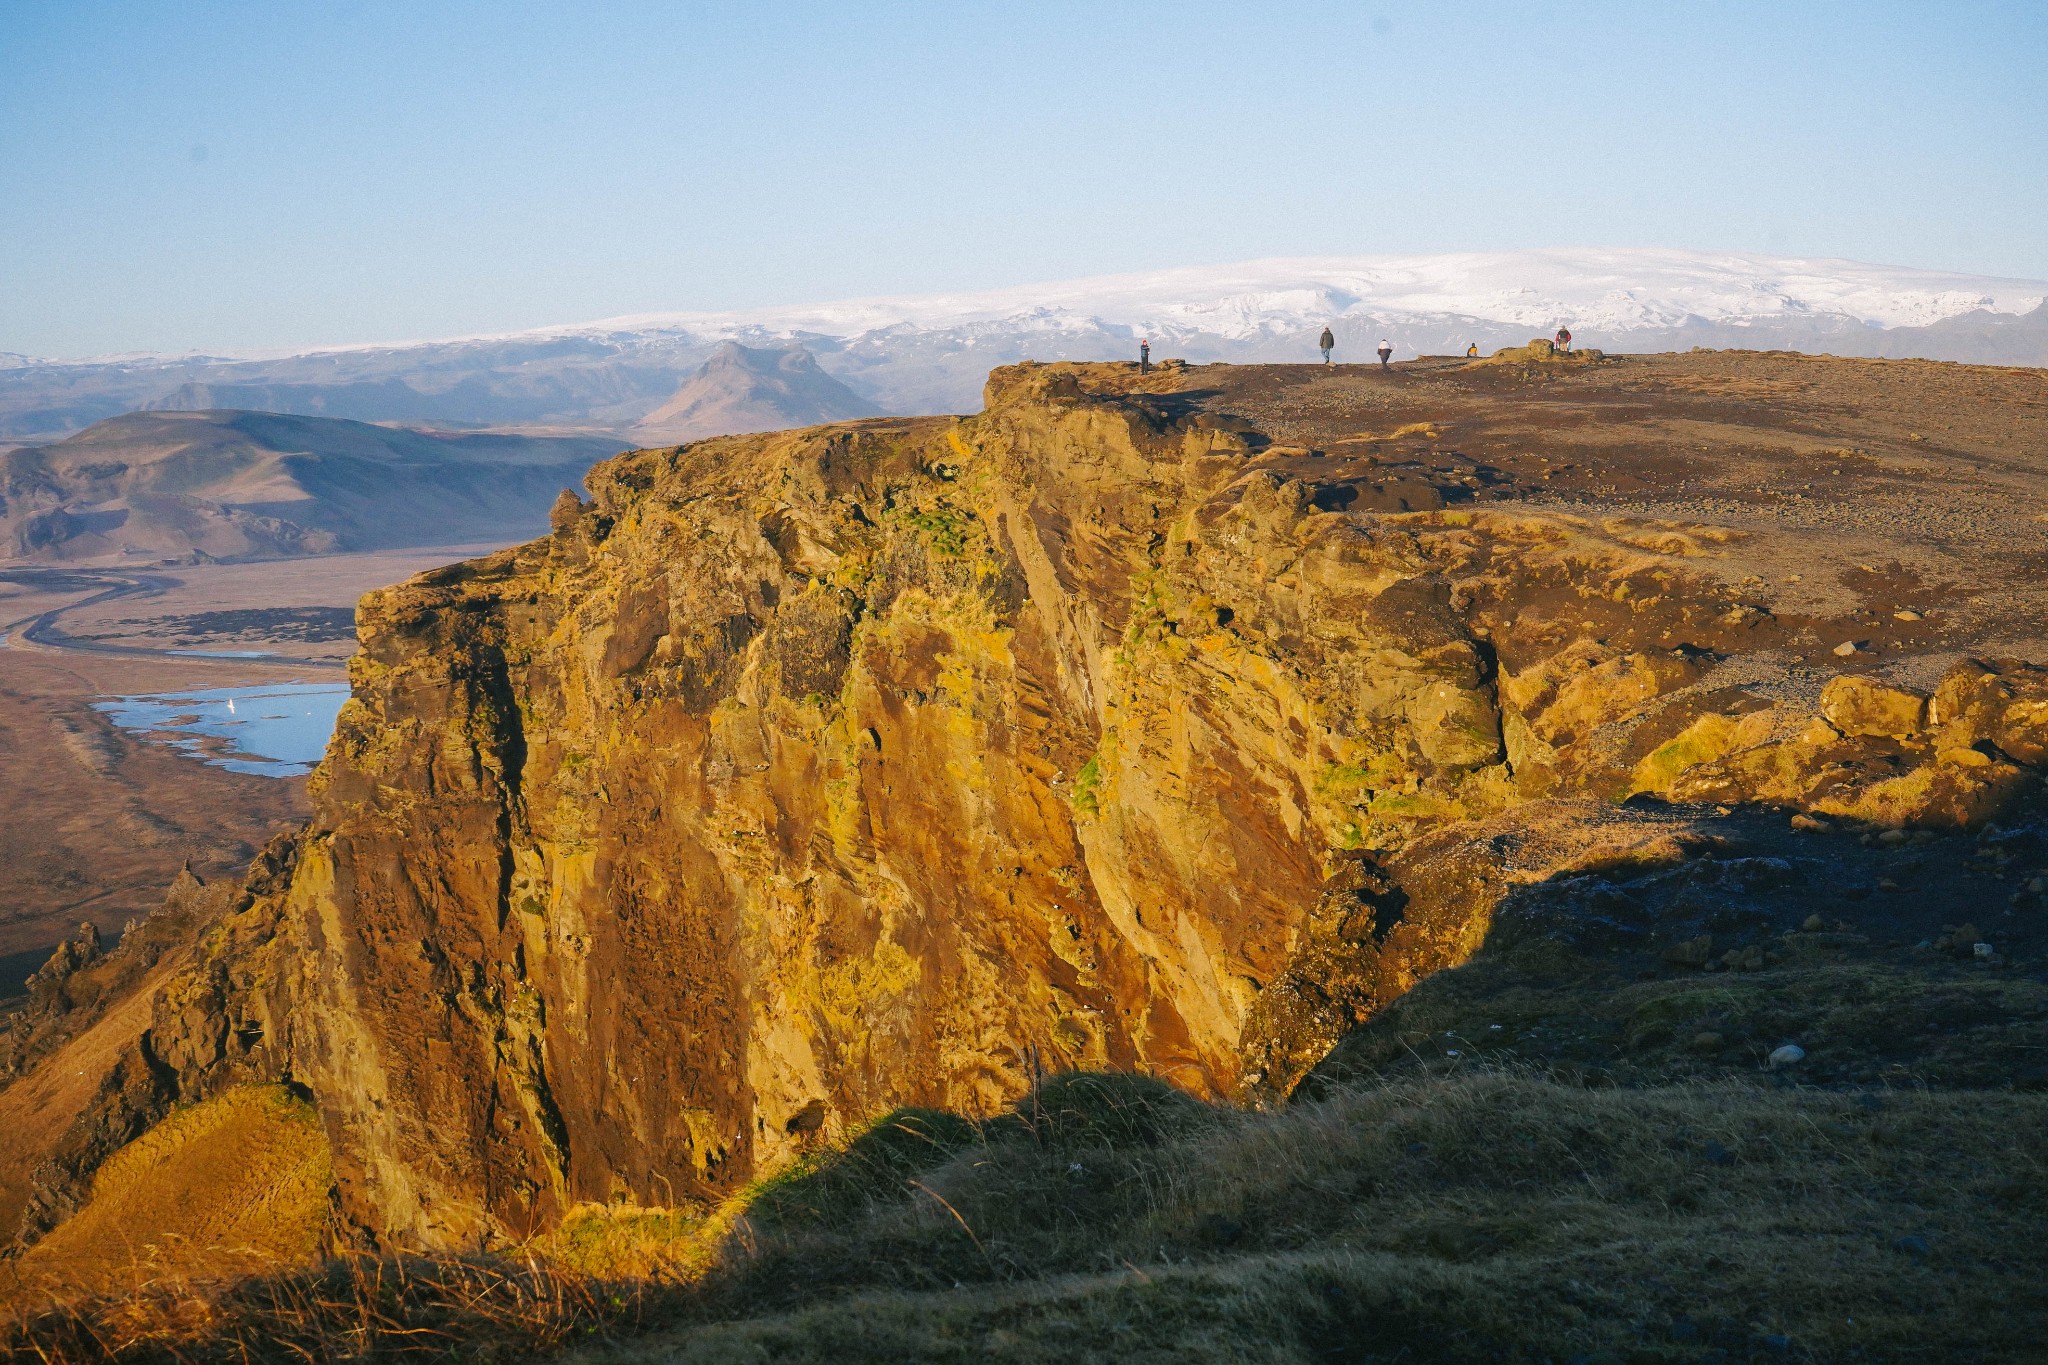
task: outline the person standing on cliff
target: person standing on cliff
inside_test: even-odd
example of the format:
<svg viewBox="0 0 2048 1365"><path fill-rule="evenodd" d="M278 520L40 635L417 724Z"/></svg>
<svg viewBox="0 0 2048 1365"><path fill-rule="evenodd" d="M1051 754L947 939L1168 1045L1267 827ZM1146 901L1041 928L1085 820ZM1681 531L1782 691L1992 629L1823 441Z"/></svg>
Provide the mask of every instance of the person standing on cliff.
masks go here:
<svg viewBox="0 0 2048 1365"><path fill-rule="evenodd" d="M1469 345L1465 354L1467 358L1476 358L1479 354L1479 349L1475 341Z"/></svg>
<svg viewBox="0 0 2048 1365"><path fill-rule="evenodd" d="M1141 373L1149 373L1151 367L1149 339L1142 339L1140 345L1140 359Z"/></svg>
<svg viewBox="0 0 2048 1365"><path fill-rule="evenodd" d="M1335 344L1335 339L1331 329L1326 326L1322 331L1318 342L1323 358L1324 366L1330 366L1332 362L1332 354Z"/></svg>
<svg viewBox="0 0 2048 1365"><path fill-rule="evenodd" d="M1378 346L1377 351L1383 369L1388 367L1393 349L1390 340L1382 339Z"/></svg>

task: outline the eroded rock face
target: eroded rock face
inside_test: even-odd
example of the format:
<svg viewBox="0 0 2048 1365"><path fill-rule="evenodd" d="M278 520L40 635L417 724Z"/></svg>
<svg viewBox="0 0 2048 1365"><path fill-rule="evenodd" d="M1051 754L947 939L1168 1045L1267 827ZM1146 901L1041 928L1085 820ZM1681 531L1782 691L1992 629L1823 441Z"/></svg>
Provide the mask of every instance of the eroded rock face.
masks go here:
<svg viewBox="0 0 2048 1365"><path fill-rule="evenodd" d="M591 504L564 497L546 539L364 598L352 699L313 787L317 816L158 1007L150 1054L188 1095L224 1076L286 1076L312 1090L329 1124L344 1212L389 1239L450 1248L526 1232L580 1199L661 1203L722 1190L897 1103L986 1111L1056 1067L1143 1068L1200 1093L1282 1096L1348 1028L1483 942L1501 881L1684 860L1689 835L1611 805L1634 793L1692 802L1763 802L1883 825L1982 821L2031 781L2044 741L2041 669L1975 660L1954 666L1929 702L1855 682L1799 702L1745 688L1744 655L1761 615L1687 565L1706 533L1523 506L1339 511L1254 431L1174 394L1133 393L1120 366L998 370L979 417L880 421L623 455L591 473Z"/></svg>

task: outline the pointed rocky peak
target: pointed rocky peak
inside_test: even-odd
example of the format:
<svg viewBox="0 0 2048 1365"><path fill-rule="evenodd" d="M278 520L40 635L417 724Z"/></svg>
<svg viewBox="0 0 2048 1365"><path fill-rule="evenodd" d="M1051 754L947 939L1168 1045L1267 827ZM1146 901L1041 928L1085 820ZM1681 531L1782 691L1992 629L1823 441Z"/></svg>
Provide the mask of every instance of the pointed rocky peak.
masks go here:
<svg viewBox="0 0 2048 1365"><path fill-rule="evenodd" d="M799 345L782 348L753 348L729 341L722 344L664 405L648 415L634 430L635 437L649 443L679 442L712 436L774 430L879 415L879 409L823 370L811 352Z"/></svg>

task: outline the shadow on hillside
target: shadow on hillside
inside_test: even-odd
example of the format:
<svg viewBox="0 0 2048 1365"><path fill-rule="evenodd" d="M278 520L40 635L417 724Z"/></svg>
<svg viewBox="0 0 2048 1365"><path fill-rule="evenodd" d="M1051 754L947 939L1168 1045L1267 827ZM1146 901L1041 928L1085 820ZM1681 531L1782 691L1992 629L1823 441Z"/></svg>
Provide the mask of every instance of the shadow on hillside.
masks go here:
<svg viewBox="0 0 2048 1365"><path fill-rule="evenodd" d="M2048 1090L2048 895L2048 823L2038 799L1979 832L1799 832L1778 811L1747 809L1716 817L1710 826L1720 847L1673 865L1585 873L1512 888L1494 909L1485 944L1466 966L1428 977L1351 1035L1311 1074L1305 1093L1391 1074L1440 1073L1483 1060L1528 1065L1591 1084L1665 1084L1742 1075L1843 1087L1929 1086Z"/></svg>

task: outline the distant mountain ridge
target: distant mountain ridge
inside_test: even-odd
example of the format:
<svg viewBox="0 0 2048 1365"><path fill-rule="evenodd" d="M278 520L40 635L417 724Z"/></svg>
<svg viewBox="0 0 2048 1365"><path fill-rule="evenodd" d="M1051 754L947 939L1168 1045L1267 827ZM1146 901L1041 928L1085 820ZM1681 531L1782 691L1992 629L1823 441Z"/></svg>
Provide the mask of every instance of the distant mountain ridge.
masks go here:
<svg viewBox="0 0 2048 1365"><path fill-rule="evenodd" d="M621 440L412 431L326 418L243 411L133 413L105 421L59 443L0 452L0 558L74 562L115 557L256 558L524 538L546 530L549 507L564 487L579 487L588 466L622 448Z"/></svg>
<svg viewBox="0 0 2048 1365"><path fill-rule="evenodd" d="M727 341L682 385L671 399L633 428L634 438L650 444L684 441L712 435L754 433L879 415L880 410L822 370L813 354L802 346L760 350Z"/></svg>
<svg viewBox="0 0 2048 1365"><path fill-rule="evenodd" d="M952 293L737 311L649 314L493 336L321 350L265 359L127 356L77 362L0 356L0 440L53 439L129 409L246 406L337 417L474 426L576 427L626 434L664 408L723 342L774 350L804 346L824 373L881 413L972 411L988 370L1018 360L1130 358L1145 337L1159 354L1244 363L1315 359L1313 339L1325 324L1337 334L1340 359L1365 359L1383 335L1401 356L1513 344L1568 324L1583 343L1616 352L1741 347L2048 366L2048 282L1818 259L1635 248L1275 259Z"/></svg>

